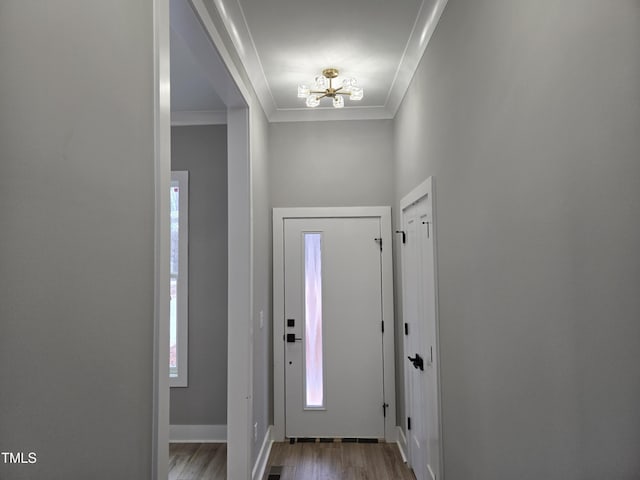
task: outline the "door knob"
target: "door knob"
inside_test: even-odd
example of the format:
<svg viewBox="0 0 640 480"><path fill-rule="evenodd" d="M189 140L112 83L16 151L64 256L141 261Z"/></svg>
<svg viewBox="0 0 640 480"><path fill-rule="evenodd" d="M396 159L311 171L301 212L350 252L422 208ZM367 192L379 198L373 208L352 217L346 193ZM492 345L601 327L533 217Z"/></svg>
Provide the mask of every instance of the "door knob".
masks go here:
<svg viewBox="0 0 640 480"><path fill-rule="evenodd" d="M300 338L295 336L295 334L291 333L287 334L286 335L286 342L289 343L293 343L297 341L301 341L302 339Z"/></svg>
<svg viewBox="0 0 640 480"><path fill-rule="evenodd" d="M416 353L414 358L413 358L409 356L407 357L412 363L414 367L414 368L419 369L423 371L424 369L424 361L422 357L420 355Z"/></svg>

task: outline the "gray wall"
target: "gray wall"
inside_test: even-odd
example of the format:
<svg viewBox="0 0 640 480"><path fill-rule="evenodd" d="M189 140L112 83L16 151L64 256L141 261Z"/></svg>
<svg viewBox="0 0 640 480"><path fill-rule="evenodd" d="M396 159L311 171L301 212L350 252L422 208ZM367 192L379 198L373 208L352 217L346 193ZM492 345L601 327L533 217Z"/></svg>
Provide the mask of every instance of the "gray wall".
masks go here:
<svg viewBox="0 0 640 480"><path fill-rule="evenodd" d="M427 176L434 175L436 190L445 473L447 480L490 479L640 479L640 254L640 49L640 1L548 0L537 2L486 0L482 2L450 0L395 121L396 202Z"/></svg>
<svg viewBox="0 0 640 480"><path fill-rule="evenodd" d="M27 0L2 0L0 10L0 224L0 450L37 453L36 465L6 465L0 461L0 478L9 480L32 478L150 479L151 469L154 242L154 173L152 9L151 2L54 0L46 3Z"/></svg>
<svg viewBox="0 0 640 480"><path fill-rule="evenodd" d="M366 121L348 121L273 123L269 125L269 148L271 203L273 207L363 206L394 205L393 162L393 122L389 120L370 120ZM396 362L398 388L402 385L401 357ZM396 407L403 410L401 392L397 392ZM396 345L403 339L395 328ZM403 412L399 411L398 420Z"/></svg>
<svg viewBox="0 0 640 480"><path fill-rule="evenodd" d="M172 170L189 170L189 307L188 387L172 388L170 396L170 423L181 425L226 425L227 385L227 188L227 125L172 127Z"/></svg>
<svg viewBox="0 0 640 480"><path fill-rule="evenodd" d="M393 149L392 122L388 120L354 121L278 123L269 124L271 200L273 207L349 206L391 205L393 201Z"/></svg>

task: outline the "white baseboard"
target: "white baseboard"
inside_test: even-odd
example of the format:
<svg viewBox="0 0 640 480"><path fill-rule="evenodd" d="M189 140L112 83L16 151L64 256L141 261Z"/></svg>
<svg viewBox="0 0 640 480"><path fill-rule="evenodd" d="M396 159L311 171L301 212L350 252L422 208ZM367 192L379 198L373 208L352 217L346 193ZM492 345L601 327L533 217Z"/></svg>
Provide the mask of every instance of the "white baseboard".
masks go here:
<svg viewBox="0 0 640 480"><path fill-rule="evenodd" d="M172 443L227 443L227 425L169 425L169 441Z"/></svg>
<svg viewBox="0 0 640 480"><path fill-rule="evenodd" d="M252 480L258 480L263 478L273 442L272 435L272 426L269 426L266 431L261 448L252 471Z"/></svg>
<svg viewBox="0 0 640 480"><path fill-rule="evenodd" d="M397 442L400 453L404 462L406 463L407 461L407 439L404 433L404 432L400 426L397 426Z"/></svg>

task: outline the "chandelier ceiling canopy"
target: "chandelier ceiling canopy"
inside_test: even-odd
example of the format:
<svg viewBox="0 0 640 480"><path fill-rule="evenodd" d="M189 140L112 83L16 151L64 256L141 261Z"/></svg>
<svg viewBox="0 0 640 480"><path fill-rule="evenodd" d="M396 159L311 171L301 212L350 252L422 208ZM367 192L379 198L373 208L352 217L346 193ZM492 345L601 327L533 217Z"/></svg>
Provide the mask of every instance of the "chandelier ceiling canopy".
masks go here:
<svg viewBox="0 0 640 480"><path fill-rule="evenodd" d="M320 99L325 98L333 98L333 106L336 108L344 108L344 97L346 96L353 101L360 101L363 97L363 88L358 86L355 78L346 78L342 79L341 86L334 88L333 81L339 76L339 71L334 68L327 68L322 71L322 75L316 77L312 87L302 84L298 86L298 98L306 98L306 105L309 107L317 107L320 103Z"/></svg>

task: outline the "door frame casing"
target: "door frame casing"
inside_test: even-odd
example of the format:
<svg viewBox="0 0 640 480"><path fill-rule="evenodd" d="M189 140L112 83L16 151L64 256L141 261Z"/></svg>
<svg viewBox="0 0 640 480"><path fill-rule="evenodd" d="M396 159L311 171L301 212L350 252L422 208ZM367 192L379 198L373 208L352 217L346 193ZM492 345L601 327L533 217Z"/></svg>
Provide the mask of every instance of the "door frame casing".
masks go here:
<svg viewBox="0 0 640 480"><path fill-rule="evenodd" d="M397 442L395 391L395 355L394 322L392 250L391 245L391 207L387 206L377 207L323 207L273 208L273 341L274 363L274 423L272 433L274 441L283 441L285 437L285 407L284 312L284 223L285 219L302 218L379 218L381 223L382 252L381 256L382 278L382 316L385 326L383 337L383 381L384 403L388 404L385 420L385 441L390 442Z"/></svg>
<svg viewBox="0 0 640 480"><path fill-rule="evenodd" d="M442 425L441 374L440 357L438 292L437 243L437 231L435 214L436 210L433 182L433 177L429 177L403 197L400 202L400 222L399 231L404 230L405 220L405 210L412 205L426 197L431 199L430 215L434 226L433 231L433 253L434 279L435 324L436 364L437 392L438 408L437 413L440 444L439 446L440 480L445 478L444 474ZM403 369L404 375L404 392L405 412L409 415L411 401L408 387L410 367L405 363ZM404 252L401 252L402 306L403 318L406 311L405 298L405 291L406 285L404 271ZM406 432L407 446L406 451L408 462L412 464L409 433ZM402 341L403 352L406 356L406 336ZM403 420L404 429L407 425Z"/></svg>

